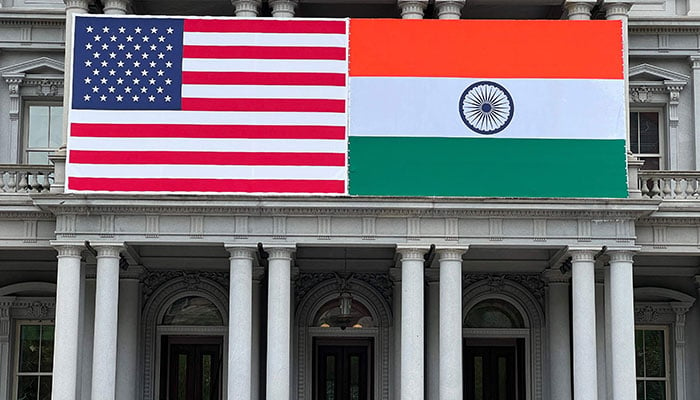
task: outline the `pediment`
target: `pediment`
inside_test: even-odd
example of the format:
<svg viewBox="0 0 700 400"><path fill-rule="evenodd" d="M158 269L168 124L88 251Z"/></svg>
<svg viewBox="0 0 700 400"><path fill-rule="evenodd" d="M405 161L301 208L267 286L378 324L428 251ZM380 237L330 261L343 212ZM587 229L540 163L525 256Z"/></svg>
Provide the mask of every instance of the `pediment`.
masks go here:
<svg viewBox="0 0 700 400"><path fill-rule="evenodd" d="M0 69L0 73L2 76L23 75L59 75L63 76L64 72L64 63L47 57L40 57Z"/></svg>
<svg viewBox="0 0 700 400"><path fill-rule="evenodd" d="M646 63L629 68L629 77L630 81L643 81L647 82L652 81L656 81L660 82L667 81L680 82L686 85L690 78L690 77L686 75Z"/></svg>

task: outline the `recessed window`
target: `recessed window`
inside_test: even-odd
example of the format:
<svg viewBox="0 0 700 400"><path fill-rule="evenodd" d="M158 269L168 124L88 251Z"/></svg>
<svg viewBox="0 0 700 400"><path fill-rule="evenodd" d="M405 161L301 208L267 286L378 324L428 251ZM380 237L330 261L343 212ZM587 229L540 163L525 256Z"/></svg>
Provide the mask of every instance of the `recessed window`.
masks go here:
<svg viewBox="0 0 700 400"><path fill-rule="evenodd" d="M519 311L511 304L506 301L498 299L490 299L481 302L471 308L467 314L465 324L467 328L520 328L524 327L524 323L523 318Z"/></svg>
<svg viewBox="0 0 700 400"><path fill-rule="evenodd" d="M14 400L50 400L51 396L53 354L54 344L54 327L52 322L28 322L18 322L17 329L16 344L15 383Z"/></svg>
<svg viewBox="0 0 700 400"><path fill-rule="evenodd" d="M641 169L650 170L660 170L662 165L662 147L660 117L660 112L656 111L634 111L630 113L630 136L629 141L630 151L645 162Z"/></svg>
<svg viewBox="0 0 700 400"><path fill-rule="evenodd" d="M25 132L23 162L29 164L49 164L48 155L60 147L62 143L62 131L63 107L59 105L32 103L26 103L25 110Z"/></svg>
<svg viewBox="0 0 700 400"><path fill-rule="evenodd" d="M168 309L163 317L163 325L170 325L201 326L220 326L224 325L222 316L217 307L209 300L205 298L197 296L188 296L176 300Z"/></svg>
<svg viewBox="0 0 700 400"><path fill-rule="evenodd" d="M636 370L637 382L637 400L664 400L669 399L670 392L669 381L669 371L667 338L668 332L666 327L637 327L635 331Z"/></svg>

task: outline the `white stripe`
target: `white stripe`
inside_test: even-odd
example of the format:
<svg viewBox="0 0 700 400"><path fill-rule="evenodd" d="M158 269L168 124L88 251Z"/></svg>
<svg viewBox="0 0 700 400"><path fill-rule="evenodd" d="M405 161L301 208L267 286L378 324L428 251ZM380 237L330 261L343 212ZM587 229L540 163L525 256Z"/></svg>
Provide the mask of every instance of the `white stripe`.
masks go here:
<svg viewBox="0 0 700 400"><path fill-rule="evenodd" d="M350 77L349 135L360 136L419 136L444 137L543 138L591 139L625 139L625 115L624 80L580 79L491 79L507 89L513 98L514 114L511 122L503 131L491 136L481 135L469 129L460 117L460 98L464 90L478 79L446 78L418 78Z"/></svg>
<svg viewBox="0 0 700 400"><path fill-rule="evenodd" d="M184 32L183 45L220 46L290 46L297 47L301 46L318 47L345 47L347 43L347 36L344 34L322 34L300 33L258 33L246 32L232 33L210 32Z"/></svg>
<svg viewBox="0 0 700 400"><path fill-rule="evenodd" d="M328 153L345 153L345 140L292 139L222 139L200 138L107 138L94 137L70 137L70 150L117 151L187 151L218 152L299 152Z"/></svg>
<svg viewBox="0 0 700 400"><path fill-rule="evenodd" d="M210 125L283 125L302 126L306 125L331 126L346 126L346 115L342 113L285 112L228 112L206 111L182 111L108 110L70 110L69 121L73 123L111 123L118 124L122 123L135 124L187 124Z"/></svg>
<svg viewBox="0 0 700 400"><path fill-rule="evenodd" d="M116 178L177 178L186 179L190 178L225 179L295 179L318 180L344 180L346 167L288 166L220 166L198 165L119 165L69 164L67 168L67 175L71 177Z"/></svg>
<svg viewBox="0 0 700 400"><path fill-rule="evenodd" d="M289 99L336 99L345 100L347 95L347 91L345 87L328 86L293 86L271 85L206 85L182 84L182 98L249 98L272 99L278 98Z"/></svg>
<svg viewBox="0 0 700 400"><path fill-rule="evenodd" d="M183 71L204 72L313 72L336 73L347 73L348 67L347 61L343 60L286 60L264 59L199 59L185 58L182 65Z"/></svg>

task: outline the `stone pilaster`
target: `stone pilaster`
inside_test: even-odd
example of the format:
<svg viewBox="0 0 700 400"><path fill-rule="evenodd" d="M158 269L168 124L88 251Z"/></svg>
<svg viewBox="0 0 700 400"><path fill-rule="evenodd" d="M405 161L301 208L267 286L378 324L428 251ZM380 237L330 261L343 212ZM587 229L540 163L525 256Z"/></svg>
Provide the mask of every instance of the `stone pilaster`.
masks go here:
<svg viewBox="0 0 700 400"><path fill-rule="evenodd" d="M231 0L234 7L235 16L243 18L253 18L259 16L260 9L262 1L260 0Z"/></svg>
<svg viewBox="0 0 700 400"><path fill-rule="evenodd" d="M700 56L690 56L689 61L692 69L693 87L692 86L693 94L693 109L696 116L700 115ZM694 118L694 128L695 162L695 169L700 171L700 118Z"/></svg>
<svg viewBox="0 0 700 400"><path fill-rule="evenodd" d="M295 15L295 10L298 4L298 0L269 0L269 4L271 8L271 12L273 17L278 18L293 18Z"/></svg>
<svg viewBox="0 0 700 400"><path fill-rule="evenodd" d="M21 126L19 121L20 109L20 89L24 79L25 75L24 73L20 74L4 74L3 78L8 85L10 101L9 113L10 123L9 140L10 138L9 149L16 149L20 147L20 137L22 136L20 130ZM10 161L22 162L23 156L20 156L19 160L15 159L17 153L13 152L10 155Z"/></svg>
<svg viewBox="0 0 700 400"><path fill-rule="evenodd" d="M398 0L398 5L403 19L423 19L425 10L428 4L428 0Z"/></svg>
<svg viewBox="0 0 700 400"><path fill-rule="evenodd" d="M571 400L572 396L571 379L571 355L570 350L571 346L570 333L570 304L569 295L570 275L561 273L558 269L548 269L543 272L542 277L547 283L547 323L549 342L549 353L550 394L549 398L554 399Z"/></svg>
<svg viewBox="0 0 700 400"><path fill-rule="evenodd" d="M460 19L462 10L465 4L465 0L436 0L435 3L436 13L439 19Z"/></svg>

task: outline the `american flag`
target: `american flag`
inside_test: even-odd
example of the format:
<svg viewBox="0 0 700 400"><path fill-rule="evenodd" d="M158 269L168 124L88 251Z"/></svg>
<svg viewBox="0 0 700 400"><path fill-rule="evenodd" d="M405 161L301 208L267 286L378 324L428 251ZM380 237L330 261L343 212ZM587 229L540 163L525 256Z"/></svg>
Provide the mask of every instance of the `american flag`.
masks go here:
<svg viewBox="0 0 700 400"><path fill-rule="evenodd" d="M347 20L293 20L77 16L75 22L67 174L67 191L80 192L342 194L347 193Z"/></svg>

